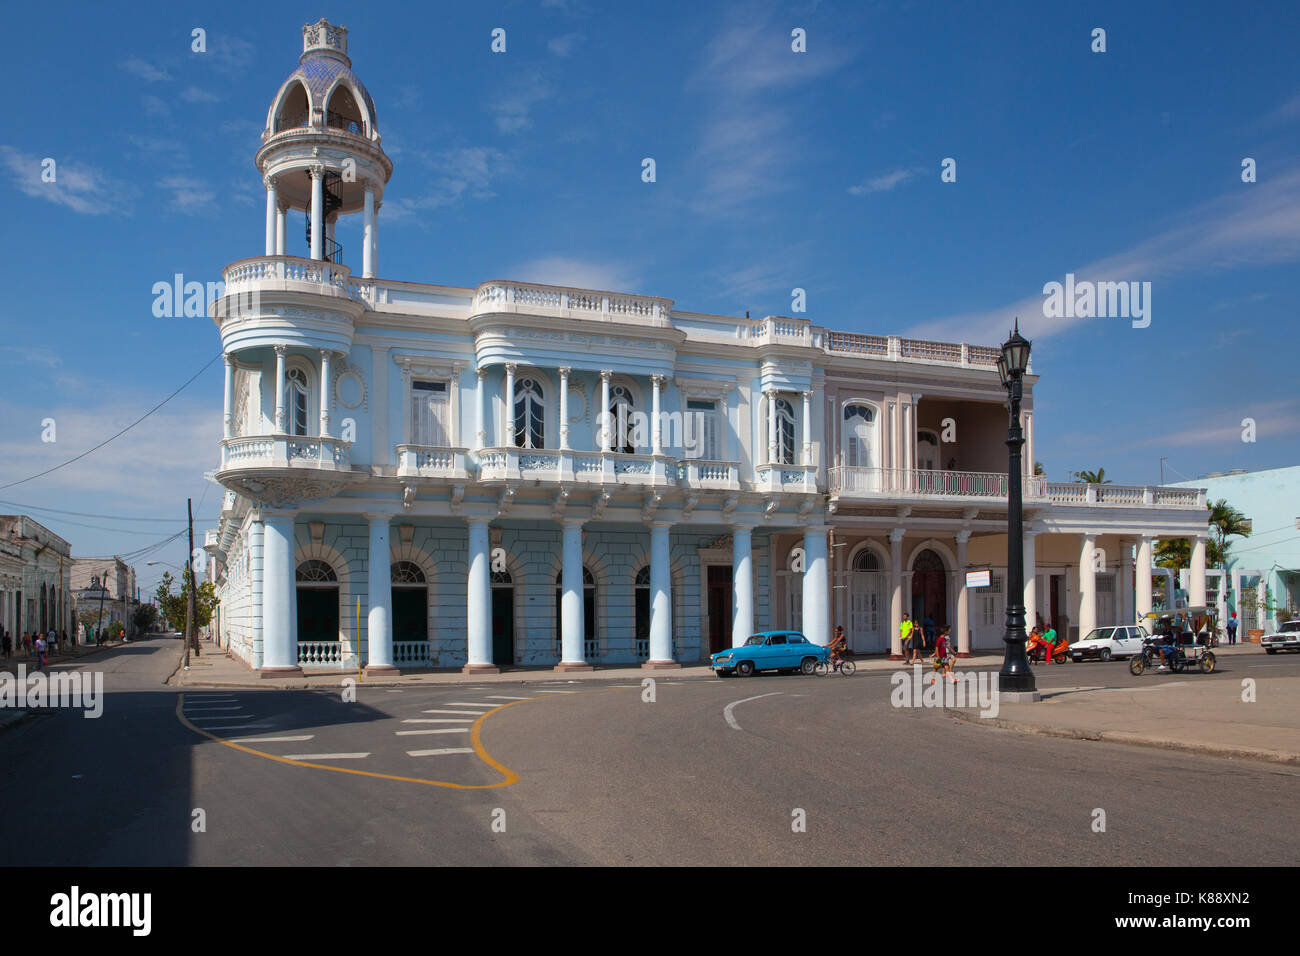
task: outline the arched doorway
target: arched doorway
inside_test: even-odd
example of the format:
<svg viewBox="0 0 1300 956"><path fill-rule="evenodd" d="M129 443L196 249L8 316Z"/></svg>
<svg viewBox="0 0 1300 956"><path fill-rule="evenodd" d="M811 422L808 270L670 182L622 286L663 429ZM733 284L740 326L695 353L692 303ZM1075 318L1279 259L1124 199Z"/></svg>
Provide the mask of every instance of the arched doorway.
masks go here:
<svg viewBox="0 0 1300 956"><path fill-rule="evenodd" d="M342 659L339 632L339 591L337 575L327 562L317 559L310 559L299 564L296 571L297 641L297 659L300 664L340 663Z"/></svg>
<svg viewBox="0 0 1300 956"><path fill-rule="evenodd" d="M411 561L404 560L391 563L391 580L392 636L394 644L394 664L424 664L429 661L428 634L428 592L426 576L419 566Z"/></svg>
<svg viewBox="0 0 1300 956"><path fill-rule="evenodd" d="M912 567L912 620L923 622L927 614L934 623L935 633L948 623L947 614L947 574L942 558L934 551L928 548L917 554Z"/></svg>
<svg viewBox="0 0 1300 956"><path fill-rule="evenodd" d="M503 570L491 573L492 611L492 654L493 664L499 667L512 665L514 661L514 585L512 575L507 571Z"/></svg>
<svg viewBox="0 0 1300 956"><path fill-rule="evenodd" d="M854 556L849 580L850 604L850 622L849 647L855 653L869 654L884 653L889 650L888 615L885 603L885 573L879 557L869 548L863 548Z"/></svg>

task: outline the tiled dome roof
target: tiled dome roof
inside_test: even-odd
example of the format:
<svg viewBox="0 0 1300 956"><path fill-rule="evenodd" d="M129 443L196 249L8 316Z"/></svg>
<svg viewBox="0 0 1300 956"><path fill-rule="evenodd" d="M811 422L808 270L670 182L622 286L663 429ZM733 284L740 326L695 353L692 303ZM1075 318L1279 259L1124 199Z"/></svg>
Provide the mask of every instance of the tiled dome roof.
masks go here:
<svg viewBox="0 0 1300 956"><path fill-rule="evenodd" d="M301 80L307 87L314 106L324 106L326 97L338 78L342 77L360 96L369 115L370 129L377 129L377 112L374 102L366 88L344 59L330 52L313 50L303 54L298 67L286 79L279 89L284 89L287 84L296 79Z"/></svg>

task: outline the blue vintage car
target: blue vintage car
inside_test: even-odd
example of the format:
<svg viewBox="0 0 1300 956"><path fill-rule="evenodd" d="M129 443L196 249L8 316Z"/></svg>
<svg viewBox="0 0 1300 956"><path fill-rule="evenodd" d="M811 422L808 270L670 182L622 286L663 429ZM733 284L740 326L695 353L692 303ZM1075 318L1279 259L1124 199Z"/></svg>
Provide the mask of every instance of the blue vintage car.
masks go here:
<svg viewBox="0 0 1300 956"><path fill-rule="evenodd" d="M760 632L750 637L744 645L719 652L711 656L711 669L720 677L740 676L745 678L761 670L774 670L786 672L800 671L809 675L818 661L828 660L829 649L813 643L799 632L781 630Z"/></svg>

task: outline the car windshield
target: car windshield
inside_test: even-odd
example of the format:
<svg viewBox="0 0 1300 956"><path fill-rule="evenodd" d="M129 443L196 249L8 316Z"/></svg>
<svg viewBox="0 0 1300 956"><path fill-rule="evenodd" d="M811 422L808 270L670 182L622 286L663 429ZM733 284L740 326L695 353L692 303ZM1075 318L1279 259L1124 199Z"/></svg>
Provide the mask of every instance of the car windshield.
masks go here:
<svg viewBox="0 0 1300 956"><path fill-rule="evenodd" d="M1089 632L1083 640L1087 641L1092 640L1102 640L1111 638L1112 628L1099 628Z"/></svg>
<svg viewBox="0 0 1300 956"><path fill-rule="evenodd" d="M1281 632L1300 632L1300 621L1291 621L1283 624L1281 628Z"/></svg>
<svg viewBox="0 0 1300 956"><path fill-rule="evenodd" d="M765 638L760 635L753 635L746 642L746 646L761 645L765 643Z"/></svg>

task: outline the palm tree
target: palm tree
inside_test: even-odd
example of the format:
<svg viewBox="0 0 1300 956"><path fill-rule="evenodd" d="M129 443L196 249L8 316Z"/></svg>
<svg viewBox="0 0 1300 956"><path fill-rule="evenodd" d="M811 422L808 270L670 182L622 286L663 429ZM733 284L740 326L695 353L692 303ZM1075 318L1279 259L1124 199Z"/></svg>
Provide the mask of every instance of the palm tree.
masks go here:
<svg viewBox="0 0 1300 956"><path fill-rule="evenodd" d="M1224 497L1209 505L1210 517L1209 522L1213 529L1213 536L1208 549L1210 562L1213 567L1225 568L1231 546L1226 539L1235 536L1245 537L1250 535L1250 524L1246 516L1230 505Z"/></svg>
<svg viewBox="0 0 1300 956"><path fill-rule="evenodd" d="M1045 471L1041 462L1035 461L1033 474L1036 476L1045 476Z"/></svg>
<svg viewBox="0 0 1300 956"><path fill-rule="evenodd" d="M1104 484L1112 482L1104 477L1104 468L1100 468L1096 472L1086 471L1080 471L1076 473L1075 481L1090 484Z"/></svg>

